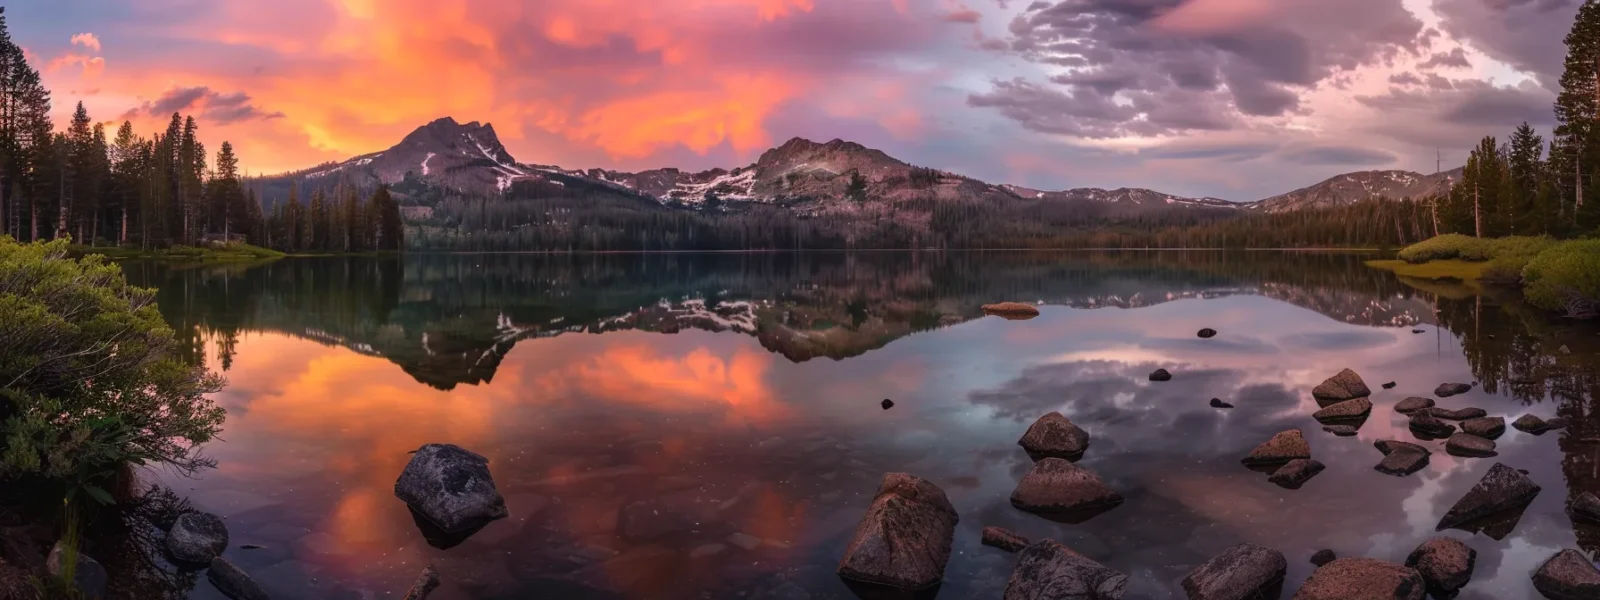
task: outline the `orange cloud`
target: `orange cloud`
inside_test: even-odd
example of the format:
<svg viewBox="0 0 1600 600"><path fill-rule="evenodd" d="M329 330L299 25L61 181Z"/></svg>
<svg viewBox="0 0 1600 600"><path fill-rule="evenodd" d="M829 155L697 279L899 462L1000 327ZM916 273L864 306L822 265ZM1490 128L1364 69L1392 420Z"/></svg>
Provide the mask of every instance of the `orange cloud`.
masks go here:
<svg viewBox="0 0 1600 600"><path fill-rule="evenodd" d="M98 77L105 71L105 61L103 57L90 56L71 53L68 53L51 60L45 69L52 71L76 65L82 67L82 75L86 78Z"/></svg>

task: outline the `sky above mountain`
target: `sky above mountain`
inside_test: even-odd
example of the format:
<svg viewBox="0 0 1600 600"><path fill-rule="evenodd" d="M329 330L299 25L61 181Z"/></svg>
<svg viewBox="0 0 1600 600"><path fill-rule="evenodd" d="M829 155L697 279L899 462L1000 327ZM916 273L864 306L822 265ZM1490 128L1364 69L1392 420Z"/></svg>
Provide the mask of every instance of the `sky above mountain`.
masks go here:
<svg viewBox="0 0 1600 600"><path fill-rule="evenodd" d="M1436 146L1448 168L1464 163L1467 150L1483 135L1504 136L1524 120L1547 132L1567 32L1581 0L589 0L26 0L5 9L12 35L46 76L62 124L80 99L98 121L133 120L141 133L155 132L174 110L197 115L209 148L230 139L251 172L279 172L384 149L418 126L442 116L492 122L507 148L522 162L634 170L666 166L694 169L744 164L790 137L851 139L909 161L992 181L1042 188L1139 186L1180 194L1251 201L1355 169L1434 170Z"/></svg>

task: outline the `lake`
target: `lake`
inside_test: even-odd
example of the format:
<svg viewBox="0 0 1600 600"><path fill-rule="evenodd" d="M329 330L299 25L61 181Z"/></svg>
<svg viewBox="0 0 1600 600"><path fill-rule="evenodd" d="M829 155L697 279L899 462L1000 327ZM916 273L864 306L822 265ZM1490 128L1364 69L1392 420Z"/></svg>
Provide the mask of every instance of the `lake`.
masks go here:
<svg viewBox="0 0 1600 600"><path fill-rule="evenodd" d="M191 354L230 381L216 399L229 413L220 439L206 447L218 466L190 479L158 471L148 474L230 524L230 558L280 598L399 598L425 564L435 564L444 583L433 598L855 598L834 568L885 473L906 471L941 486L961 516L940 598L1000 598L1016 556L978 543L983 526L1004 526L1032 539L1050 538L1132 577L1127 598L1183 598L1179 582L1190 569L1231 545L1248 541L1283 551L1289 560L1285 598L1310 574L1315 550L1402 562L1418 544L1437 534L1462 539L1477 551L1476 572L1461 599L1537 598L1528 575L1562 547L1600 552L1600 529L1577 529L1563 511L1569 497L1600 489L1600 329L1537 314L1511 294L1456 284L1402 281L1347 254L1242 252L882 253L685 255L420 255L397 258L287 259L260 266L180 268L129 262L130 279L159 288L159 306ZM431 545L392 488L411 451L430 441L458 444L485 456L511 513L462 542ZM1059 523L1013 509L1008 496L1032 462L1016 441L1035 419L1058 410L1091 434L1091 446L1079 464L1097 472L1126 502L1079 524ZM1524 414L1568 418L1569 429L1537 436L1507 428L1495 458L1458 458L1414 437L1392 404L1447 382L1478 383L1469 394L1438 401L1447 408L1474 406L1511 421ZM1543 490L1530 507L1481 531L1434 530L1439 518L1497 461L1525 471ZM1282 489L1239 463L1252 447L1291 427L1301 429L1326 470L1297 490ZM1375 407L1356 437L1334 437L1313 420L1312 387L1348 366L1366 379ZM1384 439L1410 440L1436 450L1427 469L1402 478L1373 471ZM1038 304L1041 316L1024 322L984 316L979 306L1000 300ZM190 598L222 598L207 582L191 580ZM1174 373L1170 382L1148 381L1157 367Z"/></svg>

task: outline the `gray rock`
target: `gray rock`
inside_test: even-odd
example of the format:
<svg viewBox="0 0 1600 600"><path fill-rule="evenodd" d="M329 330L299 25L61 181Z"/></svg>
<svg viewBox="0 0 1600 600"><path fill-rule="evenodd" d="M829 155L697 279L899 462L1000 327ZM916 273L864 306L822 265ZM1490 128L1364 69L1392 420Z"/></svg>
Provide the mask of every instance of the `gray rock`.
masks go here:
<svg viewBox="0 0 1600 600"><path fill-rule="evenodd" d="M1312 418L1325 423L1363 419L1369 415L1372 409L1372 404L1369 399L1362 397L1332 404L1314 413Z"/></svg>
<svg viewBox="0 0 1600 600"><path fill-rule="evenodd" d="M1476 552L1466 544L1458 540L1445 537L1436 537L1423 543L1408 556L1406 566L1415 569L1421 574L1428 589L1435 597L1446 598L1451 597L1470 581L1475 566Z"/></svg>
<svg viewBox="0 0 1600 600"><path fill-rule="evenodd" d="M1567 512L1573 520L1600 524L1600 498L1590 492L1583 492L1568 505Z"/></svg>
<svg viewBox="0 0 1600 600"><path fill-rule="evenodd" d="M1316 569L1292 598L1296 600L1423 600L1426 588L1422 576L1414 569L1390 562L1366 558L1340 558Z"/></svg>
<svg viewBox="0 0 1600 600"><path fill-rule="evenodd" d="M1021 552L1004 593L1003 600L1122 600L1128 581L1127 576L1083 556L1052 540L1042 540L1029 546Z"/></svg>
<svg viewBox="0 0 1600 600"><path fill-rule="evenodd" d="M1485 417L1487 413L1482 408L1470 407L1453 410L1435 406L1429 410L1430 414L1435 417L1440 419L1456 421L1461 421Z"/></svg>
<svg viewBox="0 0 1600 600"><path fill-rule="evenodd" d="M1059 412L1051 412L1038 419L1017 442L1032 458L1039 459L1048 457L1063 458L1072 460L1082 456L1089 446L1089 435Z"/></svg>
<svg viewBox="0 0 1600 600"><path fill-rule="evenodd" d="M1325 466L1321 463L1312 459L1297 459L1287 463L1270 475L1269 481L1279 486L1292 489L1297 488L1316 475L1324 470Z"/></svg>
<svg viewBox="0 0 1600 600"><path fill-rule="evenodd" d="M1359 428L1352 425L1325 425L1323 428L1324 431L1340 437L1351 437L1356 436L1359 432Z"/></svg>
<svg viewBox="0 0 1600 600"><path fill-rule="evenodd" d="M1526 507L1542 489L1524 474L1501 463L1495 463L1478 483L1472 488L1446 513L1437 526L1439 531L1496 513Z"/></svg>
<svg viewBox="0 0 1600 600"><path fill-rule="evenodd" d="M1472 388L1472 385L1461 383L1445 383L1439 385L1434 392L1437 397L1441 398L1445 398L1470 392Z"/></svg>
<svg viewBox="0 0 1600 600"><path fill-rule="evenodd" d="M1577 550L1564 549L1548 560L1535 572L1532 578L1535 589L1550 600L1593 600L1600 597L1600 571Z"/></svg>
<svg viewBox="0 0 1600 600"><path fill-rule="evenodd" d="M1496 445L1494 441L1474 435L1463 433L1456 433L1449 438L1446 443L1446 451L1450 454L1457 456L1482 458L1496 456Z"/></svg>
<svg viewBox="0 0 1600 600"><path fill-rule="evenodd" d="M1419 445L1398 441L1387 440L1375 442L1375 447L1386 456L1374 469L1383 473L1398 476L1406 476L1424 468L1428 463L1432 452Z"/></svg>
<svg viewBox="0 0 1600 600"><path fill-rule="evenodd" d="M1113 507L1123 502L1123 497L1105 484L1097 474L1090 470L1063 459L1047 458L1036 463L1020 481L1011 496L1011 502L1015 507L1027 511L1041 513L1061 513L1093 510Z"/></svg>
<svg viewBox="0 0 1600 600"><path fill-rule="evenodd" d="M426 600L441 584L437 570L431 565L426 565L402 600Z"/></svg>
<svg viewBox="0 0 1600 600"><path fill-rule="evenodd" d="M920 590L929 588L941 582L952 548L952 541L958 516L943 490L926 480L905 473L889 473L885 477L870 506L857 527L838 567L838 574L846 579L905 590Z"/></svg>
<svg viewBox="0 0 1600 600"><path fill-rule="evenodd" d="M1518 418L1518 419L1511 425L1521 431L1534 434L1541 434L1551 429L1544 420L1532 414L1526 414Z"/></svg>
<svg viewBox="0 0 1600 600"><path fill-rule="evenodd" d="M1287 567L1286 558L1280 551L1247 543L1232 547L1191 571L1181 583L1190 600L1253 600L1259 598L1279 598Z"/></svg>
<svg viewBox="0 0 1600 600"><path fill-rule="evenodd" d="M1277 433L1269 440L1255 447L1249 455L1241 461L1248 466L1280 464L1297 459L1307 459L1311 458L1310 448L1299 429L1292 429Z"/></svg>
<svg viewBox="0 0 1600 600"><path fill-rule="evenodd" d="M171 556L179 561L194 564L209 564L211 559L222 554L228 546L229 532L223 521L215 515L201 512L188 512L179 516L166 536L166 547Z"/></svg>
<svg viewBox="0 0 1600 600"><path fill-rule="evenodd" d="M1018 552L1030 544L1028 539L1014 532L997 526L987 526L982 531L981 544L989 546L999 548L1008 552Z"/></svg>
<svg viewBox="0 0 1600 600"><path fill-rule="evenodd" d="M1321 406L1325 407L1336 403L1358 398L1370 396L1371 391L1358 374L1347 368L1317 386L1313 390L1313 396Z"/></svg>
<svg viewBox="0 0 1600 600"><path fill-rule="evenodd" d="M1409 428L1415 432L1434 438L1444 438L1455 432L1455 426L1445 422L1425 412L1420 411L1410 415Z"/></svg>
<svg viewBox="0 0 1600 600"><path fill-rule="evenodd" d="M219 556L212 559L207 570L207 579L226 596L235 600L267 600L268 596L261 586L246 574L224 558Z"/></svg>
<svg viewBox="0 0 1600 600"><path fill-rule="evenodd" d="M1310 561L1315 567L1320 567L1332 562L1337 559L1335 552L1330 549L1324 549L1318 551L1312 555Z"/></svg>
<svg viewBox="0 0 1600 600"><path fill-rule="evenodd" d="M1155 382L1163 382L1172 380L1172 375L1165 369L1158 369L1149 375L1149 380Z"/></svg>
<svg viewBox="0 0 1600 600"><path fill-rule="evenodd" d="M426 444L416 451L395 484L394 493L414 511L447 533L468 531L509 515L504 500L497 490L488 468L488 461L485 457L451 444Z"/></svg>
<svg viewBox="0 0 1600 600"><path fill-rule="evenodd" d="M1435 402L1432 398L1414 397L1409 397L1395 404L1394 410L1399 413L1409 415L1416 412L1430 409L1435 406Z"/></svg>
<svg viewBox="0 0 1600 600"><path fill-rule="evenodd" d="M1460 426L1463 432L1491 440L1496 439L1505 433L1506 425L1503 417L1480 417L1463 421Z"/></svg>
<svg viewBox="0 0 1600 600"><path fill-rule="evenodd" d="M99 562L86 554L78 553L73 564L73 583L75 588L88 598L105 598L108 590L109 573ZM52 548L45 561L45 569L50 576L58 578L64 577L67 565L67 549L58 541ZM37 560L37 554L33 554L33 560Z"/></svg>

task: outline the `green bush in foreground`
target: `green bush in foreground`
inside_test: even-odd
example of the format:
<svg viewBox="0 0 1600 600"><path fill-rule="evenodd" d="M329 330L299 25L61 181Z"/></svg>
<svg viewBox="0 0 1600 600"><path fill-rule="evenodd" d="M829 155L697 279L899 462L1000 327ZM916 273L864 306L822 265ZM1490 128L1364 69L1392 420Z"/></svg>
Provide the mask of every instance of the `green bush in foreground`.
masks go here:
<svg viewBox="0 0 1600 600"><path fill-rule="evenodd" d="M1600 240L1580 240L1562 243L1545 250L1529 261L1522 273L1525 296L1530 303L1546 310L1563 311L1573 317L1592 318L1600 311Z"/></svg>
<svg viewBox="0 0 1600 600"><path fill-rule="evenodd" d="M95 482L121 464L168 464L187 471L208 465L195 448L215 436L225 415L205 395L220 389L222 381L201 367L186 364L173 357L174 337L155 307L153 291L128 285L119 267L96 255L77 260L65 258L68 248L64 240L23 245L0 236L0 479L46 477L86 490L102 502L110 499Z"/></svg>
<svg viewBox="0 0 1600 600"><path fill-rule="evenodd" d="M1558 243L1547 237L1512 236L1501 238L1480 238L1457 234L1444 234L1409 246L1398 253L1398 258L1408 263L1417 264L1435 260L1491 261L1497 259L1512 259L1520 257L1525 260Z"/></svg>

